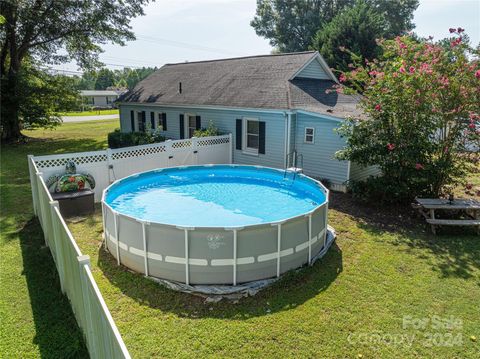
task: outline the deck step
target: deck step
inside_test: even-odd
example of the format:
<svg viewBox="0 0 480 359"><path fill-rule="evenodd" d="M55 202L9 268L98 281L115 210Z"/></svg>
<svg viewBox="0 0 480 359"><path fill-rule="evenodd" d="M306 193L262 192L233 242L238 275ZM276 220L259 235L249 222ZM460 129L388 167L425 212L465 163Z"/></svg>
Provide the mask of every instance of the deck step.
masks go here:
<svg viewBox="0 0 480 359"><path fill-rule="evenodd" d="M470 220L461 220L441 219L427 219L428 224L441 225L455 225L466 226L473 225L471 226L480 225L480 219Z"/></svg>
<svg viewBox="0 0 480 359"><path fill-rule="evenodd" d="M302 173L303 169L299 167L290 167L286 169L288 170L287 171L299 173Z"/></svg>

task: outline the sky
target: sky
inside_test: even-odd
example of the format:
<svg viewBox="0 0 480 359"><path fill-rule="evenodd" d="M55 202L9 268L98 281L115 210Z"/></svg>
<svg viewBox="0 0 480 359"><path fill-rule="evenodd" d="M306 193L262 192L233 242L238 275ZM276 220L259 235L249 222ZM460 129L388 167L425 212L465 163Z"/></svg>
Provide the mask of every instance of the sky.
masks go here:
<svg viewBox="0 0 480 359"><path fill-rule="evenodd" d="M250 23L255 14L256 0L158 0L145 8L145 16L134 19L131 24L137 39L123 47L116 45L103 45L105 51L99 58L111 69L126 67L161 66L166 63L171 63L263 54L269 54L272 49L267 40L256 35ZM422 36L434 36L434 39L440 39L448 36L449 27L464 27L471 38L473 44L480 43L480 0L420 0L420 5L414 14L415 32ZM78 71L75 63L54 66L58 69Z"/></svg>

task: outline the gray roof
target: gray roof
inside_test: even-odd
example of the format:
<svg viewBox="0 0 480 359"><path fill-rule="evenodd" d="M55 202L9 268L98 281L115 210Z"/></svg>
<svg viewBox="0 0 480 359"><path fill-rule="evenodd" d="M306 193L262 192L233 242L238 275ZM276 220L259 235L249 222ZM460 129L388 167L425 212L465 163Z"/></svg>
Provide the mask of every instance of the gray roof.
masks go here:
<svg viewBox="0 0 480 359"><path fill-rule="evenodd" d="M118 102L151 103L162 105L218 106L223 107L271 109L299 109L339 117L356 114L357 110L356 105L358 101L356 97L325 92L336 83L331 80L326 80L295 78L291 80L311 59L319 55L315 51L306 52L256 56L219 60L192 62L165 65L142 81L132 90L119 97ZM182 93L178 93L180 81L182 85Z"/></svg>
<svg viewBox="0 0 480 359"><path fill-rule="evenodd" d="M119 95L116 91L112 90L81 90L80 93L81 96L115 96Z"/></svg>

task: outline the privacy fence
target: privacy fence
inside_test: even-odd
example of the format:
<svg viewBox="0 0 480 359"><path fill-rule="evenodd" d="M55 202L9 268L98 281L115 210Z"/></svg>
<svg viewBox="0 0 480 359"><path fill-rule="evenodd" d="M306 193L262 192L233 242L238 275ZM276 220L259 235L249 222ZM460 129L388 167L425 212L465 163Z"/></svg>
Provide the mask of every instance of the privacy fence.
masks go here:
<svg viewBox="0 0 480 359"><path fill-rule="evenodd" d="M59 274L61 289L69 299L76 319L84 335L91 358L130 358L128 351L113 320L91 272L89 256L82 254L60 213L58 202L53 200L45 182L50 175L63 173L67 161L73 161L77 166L77 172L88 172L96 179L95 196L96 202L100 201L104 189L113 181L138 172L167 167L201 164L222 164L231 163L232 158L231 135L222 136L195 138L184 140L170 141L149 145L130 147L120 149L44 156L28 156L28 160L34 212L39 219L47 245L50 249Z"/></svg>

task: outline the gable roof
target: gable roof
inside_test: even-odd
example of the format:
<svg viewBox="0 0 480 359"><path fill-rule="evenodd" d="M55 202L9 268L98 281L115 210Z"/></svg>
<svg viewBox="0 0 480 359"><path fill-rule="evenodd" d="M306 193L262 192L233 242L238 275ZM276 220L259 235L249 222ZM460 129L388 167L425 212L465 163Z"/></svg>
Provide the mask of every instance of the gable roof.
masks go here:
<svg viewBox="0 0 480 359"><path fill-rule="evenodd" d="M337 80L331 71L316 51L245 57L228 59L171 64L167 64L137 84L134 89L121 96L117 101L125 103L148 103L162 105L216 106L223 107L270 109L288 110L293 109L300 109L327 114L331 116L344 117L352 110L357 99L352 97L348 106L336 102L334 94L328 94L322 91L335 85ZM302 78L296 76L313 61L318 61L329 78L328 80L318 79L310 79L306 82L302 82ZM342 101L349 102L346 97L342 97ZM179 83L183 90L179 93ZM304 87L307 82L309 91ZM312 91L316 86L318 91Z"/></svg>

